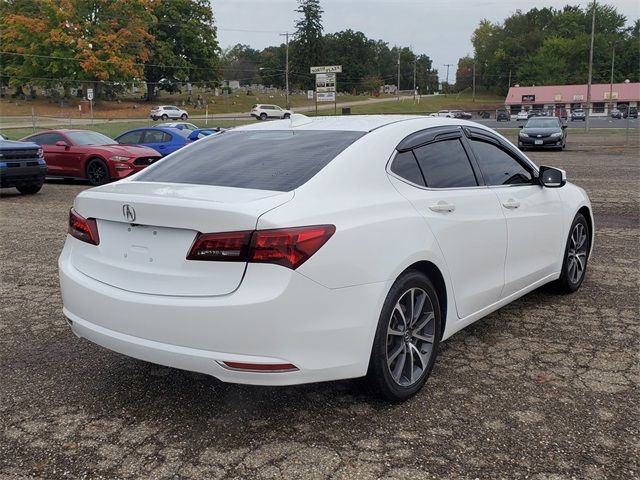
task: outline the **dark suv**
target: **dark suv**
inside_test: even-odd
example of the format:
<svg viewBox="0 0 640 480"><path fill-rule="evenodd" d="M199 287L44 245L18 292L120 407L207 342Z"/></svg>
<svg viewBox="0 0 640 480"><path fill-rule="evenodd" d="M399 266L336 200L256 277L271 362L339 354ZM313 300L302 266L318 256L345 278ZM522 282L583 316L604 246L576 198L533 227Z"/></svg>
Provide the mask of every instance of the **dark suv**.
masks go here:
<svg viewBox="0 0 640 480"><path fill-rule="evenodd" d="M37 144L30 142L13 141L0 139L0 188L15 187L21 194L33 194L38 192L43 185L47 169L43 154L42 148Z"/></svg>
<svg viewBox="0 0 640 480"><path fill-rule="evenodd" d="M498 110L497 112L496 119L498 122L503 121L510 121L511 118L510 113L506 110Z"/></svg>

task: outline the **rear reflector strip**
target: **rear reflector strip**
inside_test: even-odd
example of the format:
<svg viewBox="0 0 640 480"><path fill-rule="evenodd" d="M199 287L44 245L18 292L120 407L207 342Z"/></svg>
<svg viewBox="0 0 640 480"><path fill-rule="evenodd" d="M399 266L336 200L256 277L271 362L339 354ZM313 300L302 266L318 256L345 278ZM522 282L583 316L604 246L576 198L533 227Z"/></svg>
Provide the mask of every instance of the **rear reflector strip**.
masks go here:
<svg viewBox="0 0 640 480"><path fill-rule="evenodd" d="M285 363L283 364L257 364L238 362L221 362L223 366L229 369L252 372L261 372L270 373L287 372L296 371L299 369L292 364Z"/></svg>

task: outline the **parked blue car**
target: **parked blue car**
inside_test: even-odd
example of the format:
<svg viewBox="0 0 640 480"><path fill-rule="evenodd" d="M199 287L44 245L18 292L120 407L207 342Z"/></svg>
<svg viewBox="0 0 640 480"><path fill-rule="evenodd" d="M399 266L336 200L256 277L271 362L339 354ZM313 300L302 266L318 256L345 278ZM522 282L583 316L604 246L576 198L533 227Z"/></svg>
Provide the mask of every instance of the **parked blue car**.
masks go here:
<svg viewBox="0 0 640 480"><path fill-rule="evenodd" d="M114 138L119 144L136 145L146 146L154 149L163 156L170 154L181 148L191 142L188 138L190 130L165 127L150 127L146 128L138 128L127 131Z"/></svg>
<svg viewBox="0 0 640 480"><path fill-rule="evenodd" d="M188 140L195 141L208 136L219 133L225 130L220 128L204 128L200 129L189 131Z"/></svg>

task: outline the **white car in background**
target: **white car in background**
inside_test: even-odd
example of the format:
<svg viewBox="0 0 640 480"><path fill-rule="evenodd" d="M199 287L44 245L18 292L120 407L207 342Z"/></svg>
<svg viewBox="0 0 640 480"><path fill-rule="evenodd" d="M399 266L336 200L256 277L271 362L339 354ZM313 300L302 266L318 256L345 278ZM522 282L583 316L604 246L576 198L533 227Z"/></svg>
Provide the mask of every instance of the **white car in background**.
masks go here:
<svg viewBox="0 0 640 480"><path fill-rule="evenodd" d="M266 104L257 104L252 106L250 113L250 115L257 119L262 120L266 120L270 118L274 119L287 119L294 113L290 110L284 109L276 105Z"/></svg>
<svg viewBox="0 0 640 480"><path fill-rule="evenodd" d="M212 375L222 381L261 385L286 385L367 376L371 384L389 401L403 401L421 390L434 365L439 343L468 325L546 283L553 282L560 292L574 292L582 285L593 243L593 219L586 191L569 183L562 169L538 167L504 137L481 125L464 120L392 115L307 118L297 114L289 121L252 124L207 137L123 180L79 193L70 212L69 233L58 263L65 314L74 333L110 349L146 361Z"/></svg>
<svg viewBox="0 0 640 480"><path fill-rule="evenodd" d="M168 119L179 119L184 121L188 119L188 115L187 111L181 109L175 106L165 105L152 108L150 114L150 118L155 121L159 119L165 121Z"/></svg>
<svg viewBox="0 0 640 480"><path fill-rule="evenodd" d="M522 110L517 114L516 119L516 121L527 121L529 117L528 114L528 112L524 110Z"/></svg>

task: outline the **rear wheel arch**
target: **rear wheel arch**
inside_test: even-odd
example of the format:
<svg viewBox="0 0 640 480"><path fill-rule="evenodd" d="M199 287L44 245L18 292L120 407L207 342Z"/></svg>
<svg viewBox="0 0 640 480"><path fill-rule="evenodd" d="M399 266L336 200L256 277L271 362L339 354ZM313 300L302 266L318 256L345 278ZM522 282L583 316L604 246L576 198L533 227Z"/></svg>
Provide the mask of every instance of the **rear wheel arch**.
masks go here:
<svg viewBox="0 0 640 480"><path fill-rule="evenodd" d="M415 263L406 268L402 273L404 273L409 270L415 270L420 272L427 276L435 288L440 306L441 318L440 333L441 339L444 332L446 324L447 308L448 306L446 284L443 276L439 268L434 263L424 260Z"/></svg>

